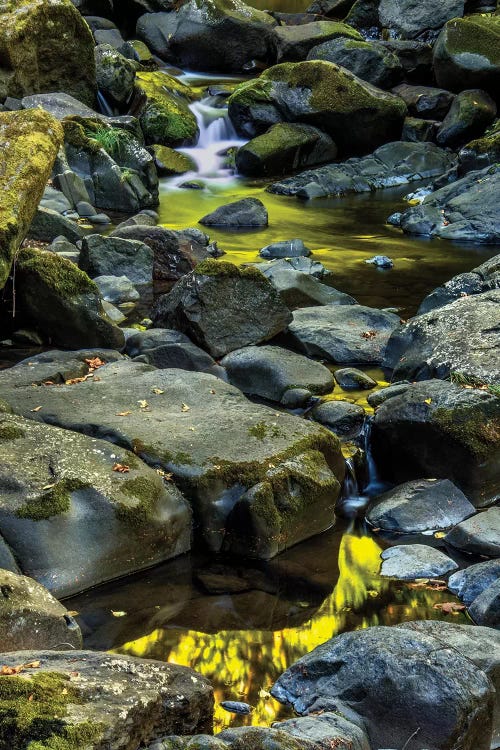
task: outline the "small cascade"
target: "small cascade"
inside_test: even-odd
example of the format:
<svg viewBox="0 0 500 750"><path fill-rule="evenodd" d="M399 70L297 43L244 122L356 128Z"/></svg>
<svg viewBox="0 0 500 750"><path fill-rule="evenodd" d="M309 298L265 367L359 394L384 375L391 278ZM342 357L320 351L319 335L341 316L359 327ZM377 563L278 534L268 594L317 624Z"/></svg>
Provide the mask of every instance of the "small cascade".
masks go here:
<svg viewBox="0 0 500 750"><path fill-rule="evenodd" d="M369 417L365 422L362 435L367 477L367 482L363 489L364 494L371 496L378 494L386 489L386 485L380 479L377 467L373 456L371 443L372 421Z"/></svg>
<svg viewBox="0 0 500 750"><path fill-rule="evenodd" d="M104 94L99 90L97 92L97 100L99 107L100 113L108 117L116 116L116 113L107 100Z"/></svg>
<svg viewBox="0 0 500 750"><path fill-rule="evenodd" d="M344 480L340 509L345 517L353 518L368 505L372 497L376 496L387 489L387 485L380 480L376 464L371 449L371 419L367 418L365 422L361 436L362 440L365 468L366 481L360 486L353 458L346 458L346 476Z"/></svg>

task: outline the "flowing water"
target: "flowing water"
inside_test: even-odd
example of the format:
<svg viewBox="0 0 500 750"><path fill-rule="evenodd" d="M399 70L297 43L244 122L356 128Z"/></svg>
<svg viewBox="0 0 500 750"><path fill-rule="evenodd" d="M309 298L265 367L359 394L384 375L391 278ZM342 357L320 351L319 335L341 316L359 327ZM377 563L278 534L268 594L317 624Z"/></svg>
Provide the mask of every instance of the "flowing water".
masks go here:
<svg viewBox="0 0 500 750"><path fill-rule="evenodd" d="M409 620L442 616L434 606L454 597L426 582L411 584L380 578L380 549L391 541L374 537L359 517L372 496L383 490L370 451L370 424L368 418L363 438L365 462L361 472L354 453L346 451L348 471L339 510L341 514L334 529L297 546L269 562L240 563L233 560L209 560L190 554L154 569L86 593L67 602L68 609L76 610L88 646L191 666L207 676L216 690L216 731L230 725L265 724L287 716L287 710L269 696L269 688L284 669L314 647L340 632L376 625L390 625ZM193 158L198 171L161 181L160 223L172 228L195 226L201 217L222 204L249 195L261 198L269 210L269 227L258 231L237 233L211 229L210 234L227 253L224 259L238 263L258 260L258 249L272 241L301 237L319 260L335 273L335 285L367 305L399 308L404 316L414 313L423 296L442 281L471 268L500 251L498 247L481 248L443 242L412 240L384 223L387 216L405 205L401 197L412 188L392 189L373 194L305 203L268 194L263 183L239 178L228 164L227 151L241 145L218 98L208 97L192 106L201 130L198 146L182 150ZM224 711L219 704L226 699L247 701L255 708L249 716L235 716ZM391 256L396 264L392 271L380 271L364 261L377 253ZM343 392L336 388L329 398L345 398L366 407L366 392ZM213 83L232 84L234 80L185 75L183 80L200 87ZM385 386L383 372L370 370L380 387ZM185 189L182 183L200 181L202 189ZM306 4L299 0L287 10L303 10ZM426 537L426 543L441 545L440 538ZM465 622L465 615L457 614L452 621Z"/></svg>

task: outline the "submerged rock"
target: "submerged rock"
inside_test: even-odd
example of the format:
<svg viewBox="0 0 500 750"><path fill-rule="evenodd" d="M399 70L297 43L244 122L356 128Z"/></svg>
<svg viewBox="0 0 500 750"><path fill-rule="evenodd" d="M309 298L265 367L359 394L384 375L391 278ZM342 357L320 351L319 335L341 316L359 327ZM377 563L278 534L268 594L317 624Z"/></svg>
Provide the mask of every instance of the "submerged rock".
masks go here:
<svg viewBox="0 0 500 750"><path fill-rule="evenodd" d="M413 580L421 578L438 578L458 568L457 564L450 558L435 548L421 544L409 544L390 547L382 552L381 556L382 560L381 575L402 580Z"/></svg>

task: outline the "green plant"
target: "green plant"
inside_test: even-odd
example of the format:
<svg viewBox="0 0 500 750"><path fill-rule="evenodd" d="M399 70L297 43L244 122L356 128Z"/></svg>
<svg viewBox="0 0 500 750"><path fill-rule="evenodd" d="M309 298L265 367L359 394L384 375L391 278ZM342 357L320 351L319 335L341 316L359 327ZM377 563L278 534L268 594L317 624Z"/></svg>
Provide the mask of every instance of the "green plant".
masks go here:
<svg viewBox="0 0 500 750"><path fill-rule="evenodd" d="M120 129L109 127L103 127L91 131L87 131L87 136L95 141L113 158L120 158L124 156L126 146L130 143L130 135L125 131Z"/></svg>
<svg viewBox="0 0 500 750"><path fill-rule="evenodd" d="M468 388L475 388L487 391L496 396L500 397L500 384L488 384L478 379L463 373L454 371L450 373L450 382L457 385Z"/></svg>

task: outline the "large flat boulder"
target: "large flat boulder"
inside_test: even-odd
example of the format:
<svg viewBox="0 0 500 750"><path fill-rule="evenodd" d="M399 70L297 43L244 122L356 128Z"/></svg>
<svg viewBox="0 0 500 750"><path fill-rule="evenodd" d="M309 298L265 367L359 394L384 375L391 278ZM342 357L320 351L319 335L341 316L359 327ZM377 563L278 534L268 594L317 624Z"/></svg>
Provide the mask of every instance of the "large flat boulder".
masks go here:
<svg viewBox="0 0 500 750"><path fill-rule="evenodd" d="M35 111L0 113L0 138L2 154L0 172L0 289L4 286L9 274L14 255L29 229L46 184L63 137L62 129L55 119L42 111Z"/></svg>
<svg viewBox="0 0 500 750"><path fill-rule="evenodd" d="M380 0L378 12L381 26L391 31L403 39L411 39L420 36L426 32L440 30L448 20L462 16L464 12L464 0L443 0L438 5L432 0L423 0L416 5L412 0Z"/></svg>
<svg viewBox="0 0 500 750"><path fill-rule="evenodd" d="M43 381L36 378L36 368L24 363L0 373L0 397L10 403L15 410L27 417L108 440L114 444L133 451L146 462L170 474L194 507L196 530L211 550L232 549L233 535L241 552L241 538L247 538L245 554L271 556L281 549L331 526L334 522L334 508L345 469L338 440L324 428L294 416L251 403L236 388L210 375L174 369L158 370L145 364L119 360L99 368L98 377L68 385L49 387L42 384L50 378L50 363L42 362ZM227 529L228 518L236 503L244 497L247 524L241 528L233 517L231 534ZM56 357L53 375L61 369ZM75 363L75 371L80 372L79 363ZM254 551L254 539L260 546Z"/></svg>

